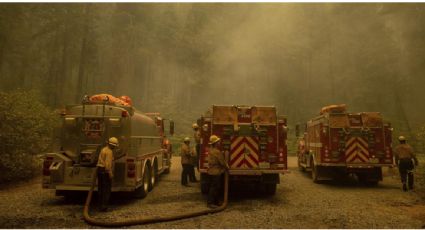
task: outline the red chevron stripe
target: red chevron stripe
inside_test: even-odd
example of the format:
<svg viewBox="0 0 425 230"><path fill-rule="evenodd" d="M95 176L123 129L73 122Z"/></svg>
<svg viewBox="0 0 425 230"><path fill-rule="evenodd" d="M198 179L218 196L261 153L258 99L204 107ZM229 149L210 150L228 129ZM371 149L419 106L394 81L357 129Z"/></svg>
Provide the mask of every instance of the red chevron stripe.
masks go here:
<svg viewBox="0 0 425 230"><path fill-rule="evenodd" d="M253 165L251 165L249 161L245 159L242 161L248 166L246 167L251 168L255 166Z"/></svg>
<svg viewBox="0 0 425 230"><path fill-rule="evenodd" d="M258 164L258 162L252 155L251 153L248 157L254 162Z"/></svg>
<svg viewBox="0 0 425 230"><path fill-rule="evenodd" d="M356 141L356 143L357 143L366 149L368 149L368 146L364 144L360 141Z"/></svg>
<svg viewBox="0 0 425 230"><path fill-rule="evenodd" d="M237 149L244 143L245 143L245 140L243 139L238 143L237 144L237 145L232 148L231 151L231 152L235 152L233 151Z"/></svg>
<svg viewBox="0 0 425 230"><path fill-rule="evenodd" d="M238 168L242 166L245 162L247 160L243 159L237 166Z"/></svg>
<svg viewBox="0 0 425 230"><path fill-rule="evenodd" d="M252 145L249 141L244 139L244 141L247 141L244 143L248 143L247 144L254 152L258 154L256 151L256 147Z"/></svg>
<svg viewBox="0 0 425 230"><path fill-rule="evenodd" d="M243 152L244 151L240 151L240 152L236 157L232 158L230 163L231 165L235 163L241 156L242 158Z"/></svg>
<svg viewBox="0 0 425 230"><path fill-rule="evenodd" d="M357 159L358 159L362 162L366 162L366 161L362 159L359 155L357 155L352 159L353 160L349 162L353 162Z"/></svg>
<svg viewBox="0 0 425 230"><path fill-rule="evenodd" d="M255 151L256 149L257 148L250 143L252 142L250 142L245 138L247 137L243 137L239 143L230 150L233 151L233 150L238 148L241 144L246 143L248 145L249 145L250 148ZM257 144L257 142L256 138L253 138L253 139ZM233 138L234 141L237 138Z"/></svg>

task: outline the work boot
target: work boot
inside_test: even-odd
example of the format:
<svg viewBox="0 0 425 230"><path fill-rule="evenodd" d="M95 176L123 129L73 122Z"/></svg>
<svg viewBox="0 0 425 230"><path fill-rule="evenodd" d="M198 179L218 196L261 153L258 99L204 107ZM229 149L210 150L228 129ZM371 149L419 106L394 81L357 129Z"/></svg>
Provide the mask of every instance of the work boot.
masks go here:
<svg viewBox="0 0 425 230"><path fill-rule="evenodd" d="M406 184L403 184L403 191L407 191L407 187Z"/></svg>
<svg viewBox="0 0 425 230"><path fill-rule="evenodd" d="M186 187L192 187L188 184L181 184Z"/></svg>

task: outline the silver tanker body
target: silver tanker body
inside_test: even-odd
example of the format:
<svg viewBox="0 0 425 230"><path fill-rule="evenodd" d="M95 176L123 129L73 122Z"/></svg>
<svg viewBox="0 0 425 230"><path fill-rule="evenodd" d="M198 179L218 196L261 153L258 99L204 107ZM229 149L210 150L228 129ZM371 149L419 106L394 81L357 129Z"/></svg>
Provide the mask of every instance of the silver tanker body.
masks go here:
<svg viewBox="0 0 425 230"><path fill-rule="evenodd" d="M129 106L121 106L105 103L87 103L87 104L67 106L64 114L62 114L63 123L61 135L61 146L59 152L45 154L43 166L43 188L55 189L58 195L66 194L66 191L88 191L91 185L93 172L96 168L97 159L100 151L110 137L117 137L119 141L119 147L114 153L114 176L112 184L112 191L134 191L137 197L144 197L152 189L160 173L169 171L171 154L163 144L166 138L160 130L164 130L155 120L163 118L157 117L153 119Z"/></svg>

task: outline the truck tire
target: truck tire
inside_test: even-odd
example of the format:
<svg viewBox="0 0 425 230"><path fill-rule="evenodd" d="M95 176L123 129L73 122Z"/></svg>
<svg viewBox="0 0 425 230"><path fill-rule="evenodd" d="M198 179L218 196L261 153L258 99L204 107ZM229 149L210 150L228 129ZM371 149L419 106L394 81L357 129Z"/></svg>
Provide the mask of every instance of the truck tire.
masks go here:
<svg viewBox="0 0 425 230"><path fill-rule="evenodd" d="M169 167L165 169L164 169L163 173L165 174L169 174L170 172L170 167Z"/></svg>
<svg viewBox="0 0 425 230"><path fill-rule="evenodd" d="M311 169L312 167L311 173L312 179L314 183L319 183L318 177L319 177L318 167L315 165L313 159L311 162Z"/></svg>
<svg viewBox="0 0 425 230"><path fill-rule="evenodd" d="M135 190L134 194L136 198L142 198L146 197L149 191L149 185L150 177L149 173L150 174L148 169L145 169L143 173L143 181L142 185Z"/></svg>
<svg viewBox="0 0 425 230"><path fill-rule="evenodd" d="M303 172L307 171L306 170L301 164L299 157L297 160L299 170Z"/></svg>
<svg viewBox="0 0 425 230"><path fill-rule="evenodd" d="M156 161L153 166L152 166L150 170L150 174L149 189L147 190L152 191L154 187L156 184L158 177L158 171Z"/></svg>
<svg viewBox="0 0 425 230"><path fill-rule="evenodd" d="M275 195L277 188L277 184L275 183L266 183L262 186L264 186L264 191L266 195L270 196Z"/></svg>
<svg viewBox="0 0 425 230"><path fill-rule="evenodd" d="M209 191L209 184L208 175L204 173L201 173L200 177L201 191L202 194L207 194Z"/></svg>

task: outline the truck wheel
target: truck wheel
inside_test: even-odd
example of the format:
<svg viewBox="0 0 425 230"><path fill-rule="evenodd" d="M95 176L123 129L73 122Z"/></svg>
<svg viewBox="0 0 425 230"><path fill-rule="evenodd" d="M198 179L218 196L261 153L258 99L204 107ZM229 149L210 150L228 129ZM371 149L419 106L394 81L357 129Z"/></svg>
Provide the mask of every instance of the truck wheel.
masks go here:
<svg viewBox="0 0 425 230"><path fill-rule="evenodd" d="M306 170L302 165L301 167L301 163L299 157L297 160L299 170L303 172L307 171Z"/></svg>
<svg viewBox="0 0 425 230"><path fill-rule="evenodd" d="M271 196L271 195L275 195L277 188L277 184L275 183L266 183L263 185L264 187L265 194Z"/></svg>
<svg viewBox="0 0 425 230"><path fill-rule="evenodd" d="M156 183L158 176L158 172L156 164L154 162L154 166L152 168L151 166L150 174L149 189L147 190L152 191Z"/></svg>
<svg viewBox="0 0 425 230"><path fill-rule="evenodd" d="M209 186L208 175L204 174L206 173L201 173L200 177L201 191L202 194L207 194L209 191Z"/></svg>
<svg viewBox="0 0 425 230"><path fill-rule="evenodd" d="M149 180L150 182L149 170L145 169L143 173L143 181L142 185L135 190L135 197L138 198L142 198L146 197L149 191Z"/></svg>
<svg viewBox="0 0 425 230"><path fill-rule="evenodd" d="M312 170L311 173L312 179L314 183L319 183L318 176L319 176L318 173L318 169L316 165L315 166L314 161L311 161L311 166Z"/></svg>
<svg viewBox="0 0 425 230"><path fill-rule="evenodd" d="M169 174L170 172L170 167L169 167L165 169L164 169L163 173L165 174Z"/></svg>

